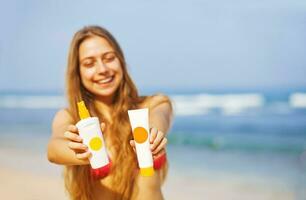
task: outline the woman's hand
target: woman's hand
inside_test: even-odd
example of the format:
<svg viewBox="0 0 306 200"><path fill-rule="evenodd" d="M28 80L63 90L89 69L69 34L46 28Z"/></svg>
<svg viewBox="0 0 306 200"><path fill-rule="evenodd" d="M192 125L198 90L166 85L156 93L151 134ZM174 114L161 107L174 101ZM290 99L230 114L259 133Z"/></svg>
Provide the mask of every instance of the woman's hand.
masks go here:
<svg viewBox="0 0 306 200"><path fill-rule="evenodd" d="M75 152L76 159L85 160L90 158L91 154L86 145L82 143L83 141L79 134L77 127L74 125L69 125L67 130L64 134L65 138L69 139L68 144L67 142L69 148ZM102 131L103 131L105 127L105 123L101 123L101 127Z"/></svg>
<svg viewBox="0 0 306 200"><path fill-rule="evenodd" d="M156 158L162 155L166 152L165 150L167 143L167 138L165 137L165 133L162 132L153 127L153 128L150 129L150 136L149 140L150 142L150 146L153 156L153 158ZM130 144L133 148L135 152L135 142L134 140L130 140Z"/></svg>

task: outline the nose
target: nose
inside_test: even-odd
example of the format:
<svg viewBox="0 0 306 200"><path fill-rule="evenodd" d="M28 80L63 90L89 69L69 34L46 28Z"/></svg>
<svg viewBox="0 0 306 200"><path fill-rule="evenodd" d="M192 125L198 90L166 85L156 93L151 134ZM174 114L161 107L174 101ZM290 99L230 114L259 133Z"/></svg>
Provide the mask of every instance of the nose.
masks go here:
<svg viewBox="0 0 306 200"><path fill-rule="evenodd" d="M104 73L108 71L108 69L106 65L105 65L101 59L100 58L97 62L96 68L96 72L99 73Z"/></svg>

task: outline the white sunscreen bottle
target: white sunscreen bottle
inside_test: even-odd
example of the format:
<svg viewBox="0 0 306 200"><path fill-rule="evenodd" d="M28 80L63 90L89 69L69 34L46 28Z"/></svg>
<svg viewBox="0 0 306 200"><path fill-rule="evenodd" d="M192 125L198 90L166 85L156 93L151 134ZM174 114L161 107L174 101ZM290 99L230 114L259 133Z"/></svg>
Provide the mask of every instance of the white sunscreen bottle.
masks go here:
<svg viewBox="0 0 306 200"><path fill-rule="evenodd" d="M128 113L132 129L133 135L135 141L137 158L138 159L138 163L140 170L140 174L143 176L151 176L154 174L153 161L152 153L150 148L149 135L149 112L147 108L144 109L128 110Z"/></svg>
<svg viewBox="0 0 306 200"><path fill-rule="evenodd" d="M94 178L102 178L108 174L110 170L110 163L107 152L99 121L98 117L91 117L83 101L78 103L78 107L79 115L81 119L76 125L78 129L80 137L83 139L83 143L88 146L89 150L92 155L89 159L92 170L92 175L93 173Z"/></svg>

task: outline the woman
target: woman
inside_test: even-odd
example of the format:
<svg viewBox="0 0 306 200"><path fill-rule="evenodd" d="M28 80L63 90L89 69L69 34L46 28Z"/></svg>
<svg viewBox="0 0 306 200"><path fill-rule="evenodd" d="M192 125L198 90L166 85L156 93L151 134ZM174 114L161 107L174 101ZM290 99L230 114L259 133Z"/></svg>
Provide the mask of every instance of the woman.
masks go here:
<svg viewBox="0 0 306 200"><path fill-rule="evenodd" d="M150 139L152 154L155 161L163 161L167 142L166 135L172 121L172 109L170 100L166 96L158 95L141 97L128 73L124 56L120 46L111 34L103 28L96 26L90 26L82 29L75 34L70 47L66 79L68 103L68 108L58 111L54 118L52 126L52 135L48 145L48 158L50 162L66 166L64 175L65 185L71 199L108 199L157 199L163 199L161 188L167 173L167 163L160 162L158 168L152 177L143 177L139 175L135 148L128 117L127 110L147 107L150 111ZM89 161L90 153L87 146L82 143L82 139L78 135L78 131L75 125L79 120L77 109L77 104L80 100L84 101L89 110L91 115L99 118L107 148L112 164L110 173L105 177L99 180L95 180L91 177Z"/></svg>

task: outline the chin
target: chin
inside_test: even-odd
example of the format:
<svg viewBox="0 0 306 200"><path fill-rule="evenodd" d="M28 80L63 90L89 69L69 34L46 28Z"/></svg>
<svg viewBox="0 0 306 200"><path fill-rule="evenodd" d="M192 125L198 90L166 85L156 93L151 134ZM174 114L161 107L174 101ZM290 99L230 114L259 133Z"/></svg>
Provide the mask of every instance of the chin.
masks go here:
<svg viewBox="0 0 306 200"><path fill-rule="evenodd" d="M118 88L119 87L111 87L113 88L99 89L92 92L97 96L102 97L109 97L114 96Z"/></svg>

